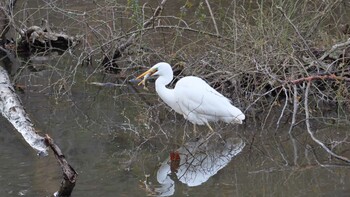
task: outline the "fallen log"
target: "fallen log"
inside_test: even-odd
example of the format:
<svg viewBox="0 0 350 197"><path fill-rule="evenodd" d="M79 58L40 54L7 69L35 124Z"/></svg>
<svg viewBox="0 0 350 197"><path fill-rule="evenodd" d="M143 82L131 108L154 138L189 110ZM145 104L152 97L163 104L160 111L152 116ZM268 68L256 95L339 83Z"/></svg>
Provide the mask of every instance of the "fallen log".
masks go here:
<svg viewBox="0 0 350 197"><path fill-rule="evenodd" d="M49 27L44 28L37 26L32 26L22 31L24 32L18 46L18 50L25 52L31 52L51 50L65 51L66 50L77 45L78 41L79 40L74 37L63 33L58 33L51 31Z"/></svg>
<svg viewBox="0 0 350 197"><path fill-rule="evenodd" d="M16 129L20 133L21 133L25 141L34 149L38 151L38 155L43 156L48 155L48 147L52 150L62 170L63 174L63 179L61 183L60 189L55 193L55 196L70 196L76 183L77 175L76 171L74 169L68 162L58 146L54 142L47 134L43 137L38 134L33 124L29 118L20 100L16 94L14 88L10 82L10 80L6 70L0 65L0 109L1 113Z"/></svg>
<svg viewBox="0 0 350 197"><path fill-rule="evenodd" d="M23 137L24 139L33 149L37 150L39 155L47 155L47 147L44 142L44 138L37 134L33 124L27 115L24 109L20 100L16 94L14 88L10 82L10 80L6 70L0 66L0 109L1 113L16 129Z"/></svg>
<svg viewBox="0 0 350 197"><path fill-rule="evenodd" d="M8 40L6 37L6 33L12 28L21 35L21 38L15 42L10 46L12 51L15 51L15 54L26 55L31 55L32 53L41 52L49 50L57 51L62 52L70 48L76 46L79 42L79 37L70 36L62 32L59 33L52 31L47 22L49 21L43 20L43 27L35 26L28 27L23 29L16 26L13 20L12 11L14 8L16 1L12 0L11 1L0 3L0 45L4 48L10 50L6 45L8 44Z"/></svg>

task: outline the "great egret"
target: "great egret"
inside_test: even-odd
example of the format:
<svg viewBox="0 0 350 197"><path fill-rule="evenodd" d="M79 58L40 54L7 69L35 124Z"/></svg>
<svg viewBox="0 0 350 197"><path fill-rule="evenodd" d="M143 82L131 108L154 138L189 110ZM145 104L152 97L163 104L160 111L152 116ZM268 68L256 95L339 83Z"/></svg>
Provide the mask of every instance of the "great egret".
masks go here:
<svg viewBox="0 0 350 197"><path fill-rule="evenodd" d="M137 79L144 77L142 81L138 84L144 83L149 76L158 76L155 85L156 91L162 100L169 106L178 113L183 115L185 119L186 119L195 125L202 125L206 124L212 132L213 130L209 124L209 122L217 121L221 120L227 123L236 123L241 124L245 117L241 110L231 104L230 100L218 92L210 86L202 79L194 76L188 76L184 77L177 82L174 89L170 89L166 87L173 79L173 71L170 65L164 62L161 62L156 64L148 70L136 78Z"/></svg>

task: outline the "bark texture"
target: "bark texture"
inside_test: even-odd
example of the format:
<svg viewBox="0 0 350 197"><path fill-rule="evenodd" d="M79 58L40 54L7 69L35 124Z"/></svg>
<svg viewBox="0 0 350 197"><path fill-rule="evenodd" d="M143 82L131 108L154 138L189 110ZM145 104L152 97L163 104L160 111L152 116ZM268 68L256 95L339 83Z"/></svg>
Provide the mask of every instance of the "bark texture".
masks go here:
<svg viewBox="0 0 350 197"><path fill-rule="evenodd" d="M0 112L16 129L22 135L24 139L33 149L37 150L39 155L47 155L47 151L48 149L44 142L44 138L38 135L34 126L24 109L20 100L15 92L14 88L10 82L10 80L6 70L0 66Z"/></svg>

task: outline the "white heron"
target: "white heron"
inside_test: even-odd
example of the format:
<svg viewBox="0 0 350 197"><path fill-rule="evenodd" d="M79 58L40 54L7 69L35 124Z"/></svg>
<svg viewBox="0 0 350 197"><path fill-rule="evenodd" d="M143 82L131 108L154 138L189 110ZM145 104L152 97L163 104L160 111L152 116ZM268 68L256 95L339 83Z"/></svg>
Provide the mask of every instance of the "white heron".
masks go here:
<svg viewBox="0 0 350 197"><path fill-rule="evenodd" d="M166 87L173 79L173 71L170 65L164 62L161 62L156 64L148 70L137 77L136 79L145 78L138 84L144 83L149 76L158 76L155 83L156 92L164 102L176 112L183 115L185 119L186 119L195 125L207 125L212 132L213 130L209 124L209 122L222 121L229 123L235 123L242 124L245 117L241 110L231 104L231 101L218 92L206 83L205 81L198 77L192 76L187 76L180 79L176 84L174 89L170 89Z"/></svg>

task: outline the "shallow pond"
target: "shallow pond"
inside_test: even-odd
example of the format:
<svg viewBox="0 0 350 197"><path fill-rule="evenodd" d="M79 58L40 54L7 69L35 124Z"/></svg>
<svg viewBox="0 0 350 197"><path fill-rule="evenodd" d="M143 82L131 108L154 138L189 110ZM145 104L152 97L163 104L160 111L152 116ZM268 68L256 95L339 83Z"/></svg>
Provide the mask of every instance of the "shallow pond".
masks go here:
<svg viewBox="0 0 350 197"><path fill-rule="evenodd" d="M72 196L136 196L157 195L170 196L276 196L349 196L350 174L349 167L339 166L321 166L316 161L316 155L324 155L321 150L315 155L307 149L305 134L300 134L297 139L298 157L294 165L295 153L290 139L286 136L274 138L272 133L267 130L262 131L249 125L235 126L215 125L219 133L212 135L206 127L200 127L200 140L192 134L192 126L159 103L155 109L144 103L137 94L131 92L128 87L99 87L92 85L75 85L68 97L57 97L54 92L47 91L39 84L46 84L40 76L44 71L35 73L24 70L23 77L19 83L25 86L24 93L18 92L28 113L39 130L50 135L62 149L68 160L80 175ZM61 179L61 172L53 155L40 159L5 119L0 117L0 135L1 145L0 191L3 196L48 196L58 189ZM173 160L169 161L170 155L178 153L181 159L177 167ZM154 90L140 91L154 99ZM146 110L161 111L159 117L155 114L146 114ZM330 127L323 130L334 131L336 128L340 132L347 128ZM251 141L257 132L268 137L255 137L255 142ZM158 121L149 121L149 119L162 119ZM78 84L83 81L77 77ZM295 131L302 133L302 128ZM106 78L113 78L112 74Z"/></svg>

